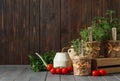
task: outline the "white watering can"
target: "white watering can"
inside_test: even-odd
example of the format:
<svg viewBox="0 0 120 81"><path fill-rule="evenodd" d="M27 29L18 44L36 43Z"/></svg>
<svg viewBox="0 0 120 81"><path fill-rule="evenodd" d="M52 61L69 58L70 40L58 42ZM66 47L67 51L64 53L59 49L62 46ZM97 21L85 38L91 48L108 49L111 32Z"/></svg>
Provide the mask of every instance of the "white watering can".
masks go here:
<svg viewBox="0 0 120 81"><path fill-rule="evenodd" d="M57 52L54 58L53 63L54 68L61 67L68 67L72 66L72 63L70 58L67 52L63 52L65 51L63 50L67 48L65 46L62 50L62 52Z"/></svg>

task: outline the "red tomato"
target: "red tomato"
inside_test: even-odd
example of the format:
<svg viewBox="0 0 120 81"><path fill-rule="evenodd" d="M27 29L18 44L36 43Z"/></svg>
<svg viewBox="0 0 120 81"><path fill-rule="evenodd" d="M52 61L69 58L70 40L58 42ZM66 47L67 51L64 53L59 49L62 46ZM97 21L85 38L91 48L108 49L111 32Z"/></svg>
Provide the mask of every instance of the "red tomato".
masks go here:
<svg viewBox="0 0 120 81"><path fill-rule="evenodd" d="M46 69L50 71L53 67L52 64L47 64L46 68L48 68Z"/></svg>
<svg viewBox="0 0 120 81"><path fill-rule="evenodd" d="M99 75L99 71L95 70L92 71L92 76L98 76Z"/></svg>
<svg viewBox="0 0 120 81"><path fill-rule="evenodd" d="M71 67L66 68L68 69L68 72L72 72L73 70L73 68Z"/></svg>
<svg viewBox="0 0 120 81"><path fill-rule="evenodd" d="M56 69L54 68L53 67L50 71L51 74L55 74L56 73Z"/></svg>
<svg viewBox="0 0 120 81"><path fill-rule="evenodd" d="M106 75L106 71L104 69L100 69L99 72L100 75L102 76Z"/></svg>
<svg viewBox="0 0 120 81"><path fill-rule="evenodd" d="M57 74L61 74L62 73L62 69L60 68L56 68L56 72Z"/></svg>
<svg viewBox="0 0 120 81"><path fill-rule="evenodd" d="M68 69L66 68L62 68L62 72L63 74L67 74L68 73Z"/></svg>

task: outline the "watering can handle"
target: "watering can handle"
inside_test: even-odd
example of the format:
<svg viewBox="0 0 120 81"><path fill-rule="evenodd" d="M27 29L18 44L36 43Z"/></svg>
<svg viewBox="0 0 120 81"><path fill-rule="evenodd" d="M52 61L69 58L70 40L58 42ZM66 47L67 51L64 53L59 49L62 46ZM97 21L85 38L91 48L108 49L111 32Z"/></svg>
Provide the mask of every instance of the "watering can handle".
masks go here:
<svg viewBox="0 0 120 81"><path fill-rule="evenodd" d="M36 52L35 54L41 59L45 66L47 66L47 64L40 55Z"/></svg>
<svg viewBox="0 0 120 81"><path fill-rule="evenodd" d="M61 52L64 52L65 49L69 49L71 47L63 47Z"/></svg>

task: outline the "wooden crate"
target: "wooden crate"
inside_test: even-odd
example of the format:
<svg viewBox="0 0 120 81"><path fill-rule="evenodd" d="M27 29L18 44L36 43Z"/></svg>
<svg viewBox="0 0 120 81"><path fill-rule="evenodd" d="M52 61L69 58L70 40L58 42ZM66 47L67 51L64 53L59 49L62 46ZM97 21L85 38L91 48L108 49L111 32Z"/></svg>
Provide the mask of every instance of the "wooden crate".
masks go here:
<svg viewBox="0 0 120 81"><path fill-rule="evenodd" d="M116 73L120 72L120 58L96 58L92 60L92 70L95 69L105 69L107 73Z"/></svg>

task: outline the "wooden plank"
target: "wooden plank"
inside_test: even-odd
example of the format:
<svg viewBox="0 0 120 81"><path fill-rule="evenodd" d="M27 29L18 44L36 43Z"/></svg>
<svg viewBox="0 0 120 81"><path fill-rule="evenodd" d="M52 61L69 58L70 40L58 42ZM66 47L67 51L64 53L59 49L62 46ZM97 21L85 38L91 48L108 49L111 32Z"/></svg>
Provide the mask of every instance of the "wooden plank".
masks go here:
<svg viewBox="0 0 120 81"><path fill-rule="evenodd" d="M1 75L3 76L0 76L0 81L14 81L15 78L18 77L21 72L25 70L25 68L12 68L8 70L8 68L3 68L7 70L6 72Z"/></svg>
<svg viewBox="0 0 120 81"><path fill-rule="evenodd" d="M0 46L0 55L1 59L0 60L0 64L28 64L28 60L27 55L32 53L36 51L41 52L51 50L60 50L62 47L70 45L70 41L75 38L79 37L79 30L80 30L86 26L89 26L91 22L90 21L96 16L101 16L101 15L105 16L105 11L109 9L115 9L117 13L114 17L116 17L120 18L120 10L119 12L120 4L120 0L70 0L22 0L0 0L0 39L1 37Z"/></svg>
<svg viewBox="0 0 120 81"><path fill-rule="evenodd" d="M21 43L23 39L23 32L24 34L23 30L24 31L22 27L22 23L21 25L22 21L21 12L21 5L22 7L21 1L23 0L14 0L10 1L14 3L11 5L14 5L13 10L13 16L14 14L13 19L13 26L11 31L14 32L13 35L9 35L14 37L12 37L13 39L14 40L10 41L10 46L13 46L10 48L13 48L9 51L11 52L11 56L10 60L13 61L8 64L13 64L11 63L16 64L21 64L21 54L22 50Z"/></svg>
<svg viewBox="0 0 120 81"><path fill-rule="evenodd" d="M5 68L1 67L0 68L0 77L4 76L6 73L7 72L10 70L13 70L13 68L7 68L3 67Z"/></svg>
<svg viewBox="0 0 120 81"><path fill-rule="evenodd" d="M92 1L91 0L87 0L86 2L87 6L86 4L87 8L87 13L86 11L87 15L87 19L86 26L89 27L90 27L92 22L91 23L92 19L92 3L91 5Z"/></svg>
<svg viewBox="0 0 120 81"><path fill-rule="evenodd" d="M59 75L55 74L55 75L50 73L49 71L46 77L46 81L60 81L60 75L58 74Z"/></svg>
<svg viewBox="0 0 120 81"><path fill-rule="evenodd" d="M97 58L93 60L92 63L93 69L105 69L107 73L116 73L120 72L120 58Z"/></svg>
<svg viewBox="0 0 120 81"><path fill-rule="evenodd" d="M4 18L3 16L4 20L4 31L1 33L4 33L4 41L5 39L4 43L5 47L3 45L4 49L4 54L3 52L4 58L3 56L4 60L3 58L5 64L9 64L7 63L11 62L6 60L8 59L9 61L10 56L10 50L9 52L10 48L10 46L9 48L10 43L9 39L10 41L10 35L9 37L10 33L10 30L11 26L10 21L11 23L10 19L11 17L11 13L10 9L11 11L10 5L11 7L11 3L8 1L4 0L4 4L3 2L4 6L3 8L4 10L3 9ZM6 55L5 56L5 54L6 54ZM12 56L12 55L11 54L11 56ZM6 56L7 56L7 57L6 58Z"/></svg>
<svg viewBox="0 0 120 81"><path fill-rule="evenodd" d="M25 70L16 77L15 77L14 81L30 81L31 78L34 73L30 68L26 68Z"/></svg>
<svg viewBox="0 0 120 81"><path fill-rule="evenodd" d="M97 66L100 66L98 67L103 66L107 66L116 65L120 65L120 58L98 58L94 60L98 61L97 62Z"/></svg>
<svg viewBox="0 0 120 81"><path fill-rule="evenodd" d="M58 51L59 49L60 51L60 0L41 0L40 5L40 9L41 7L40 12L40 24L41 22L40 27L40 41L41 39L40 44L40 48L41 52L50 50L54 50L53 49Z"/></svg>
<svg viewBox="0 0 120 81"><path fill-rule="evenodd" d="M120 80L120 73L114 73L113 76L119 80Z"/></svg>
<svg viewBox="0 0 120 81"><path fill-rule="evenodd" d="M80 28L81 30L83 26L81 26L82 24L82 16L83 18L82 13L82 7L81 3L82 5L82 0L72 0L70 1L71 0L67 0L71 2L69 2L70 6L69 4L67 8L63 9L66 10L63 12L67 12L66 11L68 7L69 12L70 15L68 17L66 16L64 14L65 18L67 17L68 19L69 20L65 19L67 20L62 20L63 22L67 22L66 21L70 23L65 23L68 24L68 28L70 30L66 30L71 32L69 33L67 33L66 36L69 35L71 36L71 39L67 42L69 42L74 39L78 38L79 36ZM67 15L68 15L68 13L63 13ZM65 26L66 28L67 25ZM67 3L66 1L65 3Z"/></svg>
<svg viewBox="0 0 120 81"><path fill-rule="evenodd" d="M89 81L106 81L100 76L95 76L97 77L92 76L88 76Z"/></svg>
<svg viewBox="0 0 120 81"><path fill-rule="evenodd" d="M70 44L71 38L71 34L72 36L71 29L71 5L72 7L71 2L73 0L61 0L61 47L64 48L62 47L68 46L69 42Z"/></svg>
<svg viewBox="0 0 120 81"><path fill-rule="evenodd" d="M111 74L101 77L105 80L103 81L120 81L120 80L115 77Z"/></svg>
<svg viewBox="0 0 120 81"><path fill-rule="evenodd" d="M75 80L76 81L90 81L88 78L88 76L74 76ZM93 81L94 81L94 80L93 79Z"/></svg>
<svg viewBox="0 0 120 81"><path fill-rule="evenodd" d="M76 81L74 79L74 75L60 75L61 80L59 81Z"/></svg>
<svg viewBox="0 0 120 81"><path fill-rule="evenodd" d="M91 5L92 3L92 19L97 16L100 16L101 14L101 7L102 3L100 2L103 0L90 0L92 1Z"/></svg>
<svg viewBox="0 0 120 81"><path fill-rule="evenodd" d="M17 68L15 67L19 68L17 67L22 68L30 68L32 66L28 65L0 65L0 68Z"/></svg>
<svg viewBox="0 0 120 81"><path fill-rule="evenodd" d="M120 73L120 65L119 67L115 67L103 68L104 70L105 69L107 73ZM98 68L101 69L103 69L102 68Z"/></svg>
<svg viewBox="0 0 120 81"><path fill-rule="evenodd" d="M81 4L79 5L81 5L81 9L80 8L81 14L81 22L79 23L81 23L80 27L82 28L86 28L87 26L88 25L84 23L87 23L87 0L81 0ZM84 7L84 10L82 10L83 9Z"/></svg>
<svg viewBox="0 0 120 81"><path fill-rule="evenodd" d="M40 50L39 46L40 44L39 45L40 41L39 39L40 39L39 33L40 35L40 29L39 24L40 20L39 15L40 17L40 10L38 9L40 9L39 5L40 5L39 1L41 0L29 0L30 2L30 11L29 9L30 13L29 12L30 16L30 21L29 25L30 23L29 30L30 39L29 37L29 43L30 49L29 47L30 54L32 54L36 52L39 52Z"/></svg>
<svg viewBox="0 0 120 81"><path fill-rule="evenodd" d="M30 15L29 10L30 12L29 5L29 0L22 0L22 1L21 5L22 3L21 10L21 19L22 17L21 21L22 19L21 24L22 26L21 27L23 31L22 30L23 35L22 33L23 36L22 39L20 43L21 44L21 48L20 52L21 54L20 53L21 57L21 64L28 64L29 63L28 58L28 54L30 54L30 45L29 47L30 44L29 31L30 26L29 28L29 22L30 18L29 17Z"/></svg>
<svg viewBox="0 0 120 81"><path fill-rule="evenodd" d="M0 64L4 64L5 60L4 59L4 53L6 52L5 49L6 51L5 46L6 48L5 44L6 42L5 38L6 40L5 36L5 32L3 31L5 31L4 24L4 12L5 14L4 9L4 5L5 7L4 1L6 0L2 1L4 0L0 0L0 39L1 37L0 46L0 51L1 55L0 53L1 60L0 58Z"/></svg>
<svg viewBox="0 0 120 81"><path fill-rule="evenodd" d="M47 81L46 78L47 72L35 72L37 73L34 72L30 79L30 81ZM53 78L52 78L53 80L52 81L56 80ZM50 81L52 80L47 80ZM50 78L49 77L49 79L50 79ZM23 80L22 79L22 81L23 81ZM26 81L26 80L25 79L25 81Z"/></svg>

